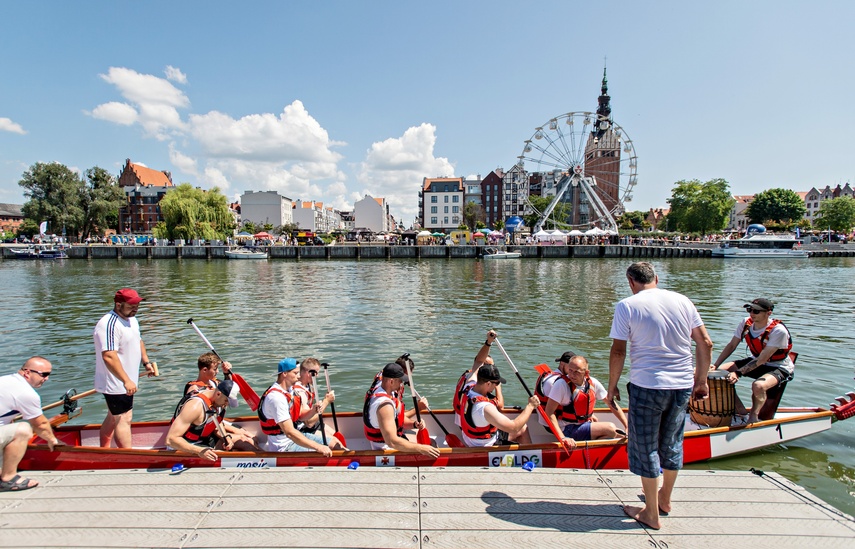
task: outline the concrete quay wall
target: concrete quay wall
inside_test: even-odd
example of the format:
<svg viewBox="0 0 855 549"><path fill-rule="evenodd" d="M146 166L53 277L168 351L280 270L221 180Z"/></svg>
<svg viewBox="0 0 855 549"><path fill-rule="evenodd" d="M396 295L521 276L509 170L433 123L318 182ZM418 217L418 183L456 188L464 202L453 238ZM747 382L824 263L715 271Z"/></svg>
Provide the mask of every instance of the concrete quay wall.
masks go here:
<svg viewBox="0 0 855 549"><path fill-rule="evenodd" d="M484 246L426 246L344 245L340 246L274 246L268 248L271 259L302 260L419 259L476 259L484 253ZM711 247L692 247L613 245L576 245L572 246L508 246L503 249L520 253L523 258L656 258L679 257L710 257ZM225 259L226 246L95 246L74 246L66 249L70 259ZM855 255L855 250L818 251L814 255ZM14 258L9 248L23 246L0 246L0 258Z"/></svg>

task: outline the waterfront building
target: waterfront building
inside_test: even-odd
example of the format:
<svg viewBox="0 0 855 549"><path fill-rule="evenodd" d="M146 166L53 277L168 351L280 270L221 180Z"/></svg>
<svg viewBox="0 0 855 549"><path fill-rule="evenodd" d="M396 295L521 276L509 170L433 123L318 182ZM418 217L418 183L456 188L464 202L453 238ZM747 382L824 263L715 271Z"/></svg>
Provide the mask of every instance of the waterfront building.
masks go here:
<svg viewBox="0 0 855 549"><path fill-rule="evenodd" d="M676 230L676 227L669 227L667 221L667 216L670 212L670 208L650 208L645 220L650 224L650 230L652 231L659 230L667 232L670 230Z"/></svg>
<svg viewBox="0 0 855 549"><path fill-rule="evenodd" d="M13 233L17 232L18 227L22 224L24 219L22 211L23 205L15 204L0 203L0 231L8 233Z"/></svg>
<svg viewBox="0 0 855 549"><path fill-rule="evenodd" d="M389 212L389 207L385 198L376 198L367 194L360 200L355 202L353 211L354 225L362 228L366 228L375 233L384 232L389 232L395 228L395 222Z"/></svg>
<svg viewBox="0 0 855 549"><path fill-rule="evenodd" d="M734 203L731 209L726 230L732 232L745 232L750 223L746 211L749 205L753 200L755 195L733 195Z"/></svg>
<svg viewBox="0 0 855 549"><path fill-rule="evenodd" d="M353 211L340 211L339 214L341 220L341 224L340 228L347 232L349 232L355 229L355 219Z"/></svg>
<svg viewBox="0 0 855 549"><path fill-rule="evenodd" d="M449 232L456 229L462 221L462 210L464 202L464 193L463 178L445 177L437 178L424 178L422 189L419 194L419 211L421 227L432 232ZM491 192L489 201L484 201L485 209L492 205L497 205ZM499 187L495 191L496 195L500 196L501 186L499 177ZM488 226L491 211L487 210ZM363 225L357 215L357 220L361 226ZM484 181L485 187L490 175ZM485 190L484 199L487 195Z"/></svg>
<svg viewBox="0 0 855 549"><path fill-rule="evenodd" d="M157 223L163 221L159 203L169 190L175 188L169 171L158 171L126 159L126 163L118 178L118 185L123 188L128 203L118 211L119 216L118 227L126 233L143 234L149 234Z"/></svg>
<svg viewBox="0 0 855 549"><path fill-rule="evenodd" d="M324 207L322 202L296 200L293 206L293 221L301 229L318 233L329 233L337 229L342 228L341 217L339 213L331 207Z"/></svg>
<svg viewBox="0 0 855 549"><path fill-rule="evenodd" d="M501 205L502 215L502 219L506 220L511 217L524 215L527 204L527 198L529 194L528 176L522 166L515 164L511 169L502 174L502 201Z"/></svg>
<svg viewBox="0 0 855 549"><path fill-rule="evenodd" d="M503 212L504 182L504 172L502 168L497 168L485 177L482 182L482 202L485 214L484 221L488 227L494 228L496 221L505 219Z"/></svg>
<svg viewBox="0 0 855 549"><path fill-rule="evenodd" d="M804 196L805 205L807 212L805 217L813 224L821 207L823 201L846 196L853 197L853 190L848 181L843 187L839 184L833 189L827 185L823 190L819 190L815 187L811 188Z"/></svg>
<svg viewBox="0 0 855 549"><path fill-rule="evenodd" d="M291 199L281 195L276 191L245 191L240 198L241 216L242 222L250 221L257 225L271 224L274 228L280 226L293 223L293 204Z"/></svg>

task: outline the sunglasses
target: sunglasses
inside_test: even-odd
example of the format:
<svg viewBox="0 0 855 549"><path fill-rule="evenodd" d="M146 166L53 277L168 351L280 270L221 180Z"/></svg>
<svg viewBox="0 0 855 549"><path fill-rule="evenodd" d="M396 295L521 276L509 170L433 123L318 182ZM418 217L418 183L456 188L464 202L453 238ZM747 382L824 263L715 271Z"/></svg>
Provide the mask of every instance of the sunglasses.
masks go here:
<svg viewBox="0 0 855 549"><path fill-rule="evenodd" d="M43 378L48 378L51 374L51 372L43 372L35 370L29 369L26 370L30 372L37 374Z"/></svg>
<svg viewBox="0 0 855 549"><path fill-rule="evenodd" d="M750 314L758 314L763 312L767 312L768 311L750 308L746 308L746 311Z"/></svg>

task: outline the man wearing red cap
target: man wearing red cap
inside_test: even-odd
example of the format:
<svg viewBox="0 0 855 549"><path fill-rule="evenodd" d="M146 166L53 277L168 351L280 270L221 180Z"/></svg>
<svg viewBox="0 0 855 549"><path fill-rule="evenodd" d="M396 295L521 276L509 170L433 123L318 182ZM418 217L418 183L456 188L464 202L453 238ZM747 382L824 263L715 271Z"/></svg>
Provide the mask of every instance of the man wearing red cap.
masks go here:
<svg viewBox="0 0 855 549"><path fill-rule="evenodd" d="M150 378L155 375L152 363L149 359L140 334L139 325L136 316L140 302L144 300L134 289L124 288L116 292L114 299L114 309L102 317L95 327L94 338L96 360L95 375L95 389L104 395L108 408L108 412L100 431L100 442L102 447L110 447L114 439L117 447L126 448L131 447L131 428L133 400L139 378L139 365L141 360Z"/></svg>

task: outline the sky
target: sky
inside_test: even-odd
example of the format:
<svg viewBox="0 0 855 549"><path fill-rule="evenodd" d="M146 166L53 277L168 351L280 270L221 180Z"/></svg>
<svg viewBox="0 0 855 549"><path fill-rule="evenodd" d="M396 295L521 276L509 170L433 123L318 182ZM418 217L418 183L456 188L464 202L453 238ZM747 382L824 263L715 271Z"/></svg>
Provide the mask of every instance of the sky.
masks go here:
<svg viewBox="0 0 855 549"><path fill-rule="evenodd" d="M852 182L855 172L851 151L855 78L851 29L855 23L855 1L584 2L483 0L414 2L388 1L241 2L81 1L0 2L0 203L24 203L21 176L36 162L58 162L80 172L99 165L118 176L126 158L154 169L171 171L174 182L219 189L232 200L247 190L274 190L294 200L315 200L347 211L363 196L386 197L393 215L410 227L418 211L418 193L424 177L486 175L496 168L511 169L536 127L568 111L595 111L605 63L614 120L634 142L638 161L638 184L628 211L666 207L675 181L724 177L738 196L780 187L800 191Z"/></svg>

